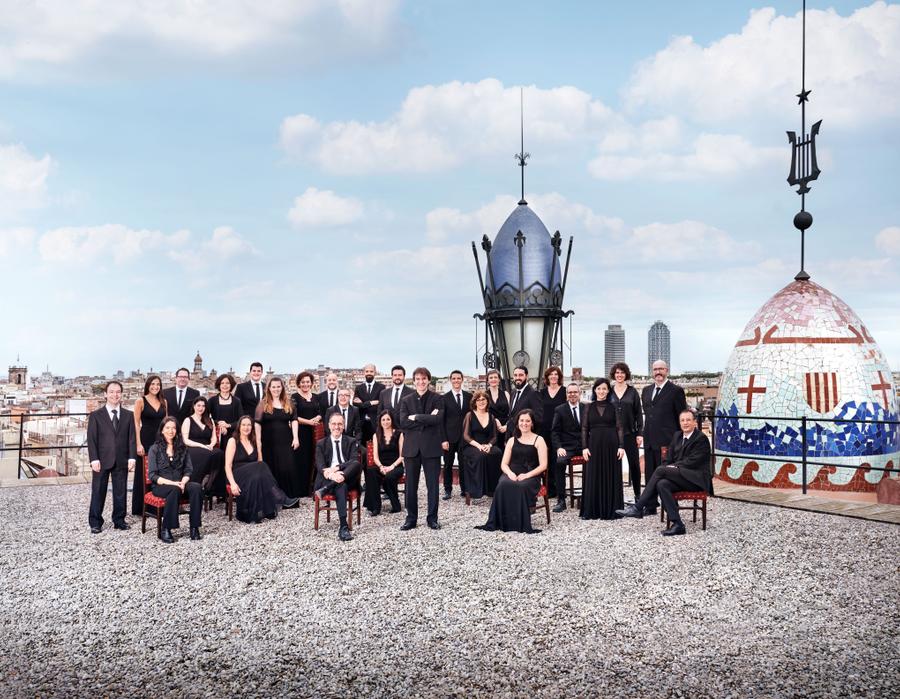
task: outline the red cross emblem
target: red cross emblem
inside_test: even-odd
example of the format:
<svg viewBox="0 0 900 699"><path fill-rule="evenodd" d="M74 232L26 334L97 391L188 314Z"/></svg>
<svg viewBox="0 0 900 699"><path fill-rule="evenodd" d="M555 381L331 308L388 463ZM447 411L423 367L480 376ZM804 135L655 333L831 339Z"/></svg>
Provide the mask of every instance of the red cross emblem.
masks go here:
<svg viewBox="0 0 900 699"><path fill-rule="evenodd" d="M889 411L888 400L888 391L892 389L891 383L887 382L883 376L882 371L878 370L878 377L879 383L871 385L872 390L881 391L885 410Z"/></svg>
<svg viewBox="0 0 900 699"><path fill-rule="evenodd" d="M746 405L746 413L748 414L752 413L753 401L753 394L764 394L767 390L765 386L755 386L756 375L751 374L749 377L747 386L742 386L737 389L737 394L746 394L747 398Z"/></svg>

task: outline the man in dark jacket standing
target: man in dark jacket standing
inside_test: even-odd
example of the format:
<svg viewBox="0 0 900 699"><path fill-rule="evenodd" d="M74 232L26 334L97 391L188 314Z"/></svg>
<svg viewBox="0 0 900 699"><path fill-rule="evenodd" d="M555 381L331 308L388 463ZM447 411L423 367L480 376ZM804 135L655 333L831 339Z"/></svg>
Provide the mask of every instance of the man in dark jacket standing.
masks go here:
<svg viewBox="0 0 900 699"><path fill-rule="evenodd" d="M441 466L443 423L443 398L429 389L431 374L427 368L417 367L413 374L415 391L401 400L399 414L399 426L403 434L403 446L402 451L406 482L406 501L407 517L400 530L406 531L416 527L418 514L418 485L421 470L425 472L428 508L427 523L430 528L436 530L441 528L438 522L438 494Z"/></svg>
<svg viewBox="0 0 900 699"><path fill-rule="evenodd" d="M136 456L136 440L132 412L121 406L123 387L118 381L110 381L106 388L106 405L91 413L89 417L87 433L87 445L92 473L91 498L89 510L89 523L92 534L100 533L104 522L102 514L104 509L109 480L112 479L113 495L112 520L116 529L125 530L131 528L125 521L128 471L134 471Z"/></svg>

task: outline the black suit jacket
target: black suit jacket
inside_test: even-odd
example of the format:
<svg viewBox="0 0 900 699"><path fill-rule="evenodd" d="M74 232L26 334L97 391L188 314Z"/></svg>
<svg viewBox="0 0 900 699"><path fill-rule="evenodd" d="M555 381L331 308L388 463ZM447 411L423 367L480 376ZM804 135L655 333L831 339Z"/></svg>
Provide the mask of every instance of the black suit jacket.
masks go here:
<svg viewBox="0 0 900 699"><path fill-rule="evenodd" d="M582 447L582 431L581 426L584 422L586 411L586 406L579 402L578 406L579 422L575 421L572 414L571 405L567 402L556 407L554 411L554 416L551 434L552 448L554 452L560 448L570 451L580 451Z"/></svg>
<svg viewBox="0 0 900 699"><path fill-rule="evenodd" d="M404 436L402 454L405 457L439 458L443 452L441 444L443 435L443 396L437 394L429 389L422 398L423 404L422 410L418 406L419 395L414 391L401 400L399 411L399 426ZM412 414L416 416L414 420L409 419ZM437 410L437 414L432 414L433 410Z"/></svg>
<svg viewBox="0 0 900 699"><path fill-rule="evenodd" d="M368 393L367 384L363 383L356 386L354 393L354 398L359 398L363 403L357 406L360 412L360 416L362 420L374 420L377 415L378 410L378 406L368 405L369 401L375 400L379 400L381 393L385 387L380 381L373 382L371 393Z"/></svg>
<svg viewBox="0 0 900 699"><path fill-rule="evenodd" d="M394 388L393 383L382 391L380 398L379 413L384 410L390 411L394 419L395 425L399 423L399 401L396 410L391 405ZM414 392L412 388L404 384L401 388L400 395L400 402L407 396Z"/></svg>
<svg viewBox="0 0 900 699"><path fill-rule="evenodd" d="M324 419L329 407L329 390L327 389L317 394L319 399L320 413L323 418ZM337 406L337 395L339 391L339 388L335 388L333 392L334 394L334 402Z"/></svg>
<svg viewBox="0 0 900 699"><path fill-rule="evenodd" d="M507 422L507 436L511 436L516 430L518 413L525 409L531 409L534 413L534 420L533 431L538 434L543 422L543 402L538 391L535 390L530 384L526 384L519 399L516 403L514 410L511 414ZM510 406L515 398L516 390L514 386L510 393Z"/></svg>
<svg viewBox="0 0 900 699"><path fill-rule="evenodd" d="M711 492L710 457L711 449L709 440L705 434L698 429L695 430L685 444L683 437L683 433L679 430L672 439L668 447L668 452L662 464L666 466L673 466L677 468L680 475L688 481L706 492Z"/></svg>
<svg viewBox="0 0 900 699"><path fill-rule="evenodd" d="M453 444L458 443L462 437L463 421L466 414L470 409L469 405L472 397L472 393L462 390L462 409L460 409L456 401L453 390L443 394L444 411L443 430L443 437L442 441L447 441Z"/></svg>
<svg viewBox="0 0 900 699"><path fill-rule="evenodd" d="M674 434L680 430L679 421L679 413L687 407L684 389L667 380L655 401L651 400L656 386L654 382L643 389L641 396L644 413L644 422L642 434L645 448L658 448L669 445L672 440Z"/></svg>
<svg viewBox="0 0 900 699"><path fill-rule="evenodd" d="M247 381L238 385L235 390L234 394L240 401L245 413L251 416L255 415L257 406L260 401L256 397L252 382ZM264 394L265 386L265 381L260 381L260 388L261 398Z"/></svg>
<svg viewBox="0 0 900 699"><path fill-rule="evenodd" d="M177 399L177 387L173 386L168 388L164 389L163 393L168 405L168 415L176 417L180 426L185 419L191 415L193 411L191 402L199 396L199 391L189 386L185 389L185 393L181 409L178 408Z"/></svg>
<svg viewBox="0 0 900 699"><path fill-rule="evenodd" d="M361 431L361 422L360 411L354 406L348 404L347 411L347 416L345 423L344 434L356 439L360 438ZM326 410L324 420L326 433L329 433L328 420L332 414L341 410L339 404Z"/></svg>
<svg viewBox="0 0 900 699"><path fill-rule="evenodd" d="M354 487L361 468L359 457L359 451L358 440L350 437L345 433L341 439L341 453L344 459L339 465L340 470L346 475L348 487ZM323 475L324 471L331 467L333 452L333 441L329 432L325 437L316 443L316 451L315 462L317 473L315 488L321 488L329 482Z"/></svg>
<svg viewBox="0 0 900 699"><path fill-rule="evenodd" d="M118 467L127 467L129 459L136 459L136 441L132 411L120 406L118 430L114 429L112 421L105 406L91 413L89 417L87 433L87 442L89 461L99 461L101 465L101 470L111 470Z"/></svg>

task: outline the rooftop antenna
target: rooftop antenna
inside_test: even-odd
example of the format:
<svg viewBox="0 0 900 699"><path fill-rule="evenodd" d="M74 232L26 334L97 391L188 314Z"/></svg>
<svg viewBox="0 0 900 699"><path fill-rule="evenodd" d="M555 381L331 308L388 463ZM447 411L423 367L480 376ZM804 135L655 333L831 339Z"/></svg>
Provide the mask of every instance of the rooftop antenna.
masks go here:
<svg viewBox="0 0 900 699"><path fill-rule="evenodd" d="M524 100L523 95L524 89L520 87L520 134L521 138L520 147L520 152L514 156L518 162L518 164L521 169L521 198L518 205L526 205L527 203L524 197L524 169L527 165L526 160L530 157L530 153L524 151Z"/></svg>
<svg viewBox="0 0 900 699"><path fill-rule="evenodd" d="M810 192L809 183L817 179L820 173L817 163L816 150L816 140L822 121L818 121L813 125L809 133L806 132L806 107L811 91L806 89L805 82L806 50L806 0L803 0L802 11L802 49L801 72L801 92L797 95L801 109L801 122L800 141L794 131L787 131L787 136L792 148L791 167L787 181L791 187L798 186L797 192L801 197L801 210L794 216L793 225L801 232L801 269L795 276L795 280L800 281L810 280L810 276L805 270L805 232L813 224L813 217L805 208L805 195Z"/></svg>

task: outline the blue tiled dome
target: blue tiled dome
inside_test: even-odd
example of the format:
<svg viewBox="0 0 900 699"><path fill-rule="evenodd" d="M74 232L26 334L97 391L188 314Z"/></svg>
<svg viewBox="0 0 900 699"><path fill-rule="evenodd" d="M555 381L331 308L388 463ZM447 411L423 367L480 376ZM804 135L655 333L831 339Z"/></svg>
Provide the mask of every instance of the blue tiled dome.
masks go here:
<svg viewBox="0 0 900 699"><path fill-rule="evenodd" d="M520 230L526 238L522 251L524 289L528 289L536 282L540 282L545 288L549 288L552 269L553 288L558 289L561 285L561 277L559 259L555 254L551 242L551 236L546 227L537 215L525 204L519 204L512 212L501 227L494 241L491 256L491 262L495 289L500 290L506 283L516 291L519 287L518 251L514 239Z"/></svg>

